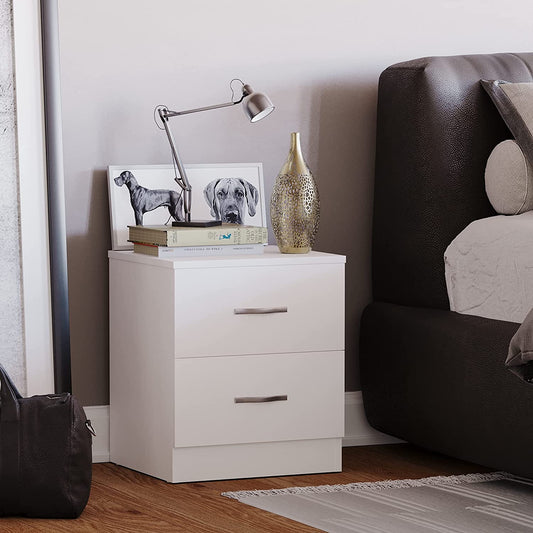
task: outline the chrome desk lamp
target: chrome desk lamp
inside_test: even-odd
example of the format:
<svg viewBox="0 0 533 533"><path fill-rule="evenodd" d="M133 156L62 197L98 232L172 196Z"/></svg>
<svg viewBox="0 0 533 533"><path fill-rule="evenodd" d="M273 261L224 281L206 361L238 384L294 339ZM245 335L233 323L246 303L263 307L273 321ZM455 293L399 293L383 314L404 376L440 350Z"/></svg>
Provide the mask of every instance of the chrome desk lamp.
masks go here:
<svg viewBox="0 0 533 533"><path fill-rule="evenodd" d="M173 162L178 175L176 175L175 180L183 191L184 221L173 221L172 226L205 226L221 225L220 221L213 220L203 221L191 221L191 210L192 188L188 178L179 154L171 131L168 124L169 118L204 111L233 106L242 102L245 115L249 118L251 122L256 122L267 116L274 110L274 106L268 97L262 93L254 92L250 86L238 79L235 79L230 82L230 88L232 88L232 99L230 102L187 110L181 111L174 111L170 110L165 106L158 106L156 109L160 118L168 139L170 145ZM240 97L236 100L233 99L235 94L232 84L235 80L242 84Z"/></svg>

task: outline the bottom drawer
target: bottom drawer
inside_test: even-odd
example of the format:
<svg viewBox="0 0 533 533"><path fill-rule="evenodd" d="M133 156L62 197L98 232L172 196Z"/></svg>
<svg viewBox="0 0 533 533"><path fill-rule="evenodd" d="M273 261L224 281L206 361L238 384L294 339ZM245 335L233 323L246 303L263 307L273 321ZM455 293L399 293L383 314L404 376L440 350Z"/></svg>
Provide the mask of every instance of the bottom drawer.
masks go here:
<svg viewBox="0 0 533 533"><path fill-rule="evenodd" d="M344 351L328 352L181 359L175 360L175 446L180 447L342 437L344 430Z"/></svg>

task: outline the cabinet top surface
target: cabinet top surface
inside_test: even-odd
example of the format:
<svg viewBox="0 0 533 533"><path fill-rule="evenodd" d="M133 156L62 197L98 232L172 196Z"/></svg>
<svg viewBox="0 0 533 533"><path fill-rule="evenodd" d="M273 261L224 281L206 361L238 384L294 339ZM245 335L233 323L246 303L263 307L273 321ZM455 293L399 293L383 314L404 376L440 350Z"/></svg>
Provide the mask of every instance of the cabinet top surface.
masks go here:
<svg viewBox="0 0 533 533"><path fill-rule="evenodd" d="M129 251L108 251L109 259L140 263L165 268L175 269L184 268L197 268L247 266L275 265L290 264L345 263L347 259L342 255L313 251L306 254L281 254L276 246L266 246L264 254L250 255L207 256L168 258L160 258Z"/></svg>

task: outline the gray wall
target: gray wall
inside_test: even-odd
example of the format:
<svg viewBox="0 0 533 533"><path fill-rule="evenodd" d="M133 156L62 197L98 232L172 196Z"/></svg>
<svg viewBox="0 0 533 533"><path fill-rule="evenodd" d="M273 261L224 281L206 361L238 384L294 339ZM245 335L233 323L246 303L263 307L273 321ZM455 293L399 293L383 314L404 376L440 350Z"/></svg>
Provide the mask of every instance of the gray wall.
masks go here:
<svg viewBox="0 0 533 533"><path fill-rule="evenodd" d="M13 46L12 0L0 0L0 174L0 251L0 295L1 300L0 323L0 361L23 394L26 384L23 319L21 254L20 239L20 210L17 159Z"/></svg>
<svg viewBox="0 0 533 533"><path fill-rule="evenodd" d="M60 0L60 24L72 359L74 391L86 405L108 403L108 289L106 252L110 245L106 167L115 164L158 164L171 162L165 138L153 123L153 108L162 103L176 110L229 101L228 81L237 76L269 94L277 107L274 114L255 125L246 124L239 111L228 109L176 119L171 123L185 163L263 162L267 204L275 178L288 152L290 131L301 131L303 152L316 177L321 194L322 220L315 249L346 254L348 259L346 271L346 354L347 390L359 389L357 362L358 323L362 309L371 300L370 257L376 94L379 73L391 63L422 56L531 50L530 23L533 7L529 0L516 0L512 10L502 3L485 0L437 0L377 1L333 0L322 2L270 0L260 18L245 0L198 0L190 3L171 0Z"/></svg>

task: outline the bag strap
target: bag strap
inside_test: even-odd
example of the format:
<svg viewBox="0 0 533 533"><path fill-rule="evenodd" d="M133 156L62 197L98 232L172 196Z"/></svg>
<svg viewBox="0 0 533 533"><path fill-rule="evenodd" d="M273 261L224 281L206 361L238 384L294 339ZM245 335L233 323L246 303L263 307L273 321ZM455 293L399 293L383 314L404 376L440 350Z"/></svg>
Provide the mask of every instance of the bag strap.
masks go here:
<svg viewBox="0 0 533 533"><path fill-rule="evenodd" d="M3 366L0 364L0 439L0 514L18 514L20 500L19 496L20 492L20 435L19 430L20 412L19 399L22 398Z"/></svg>

